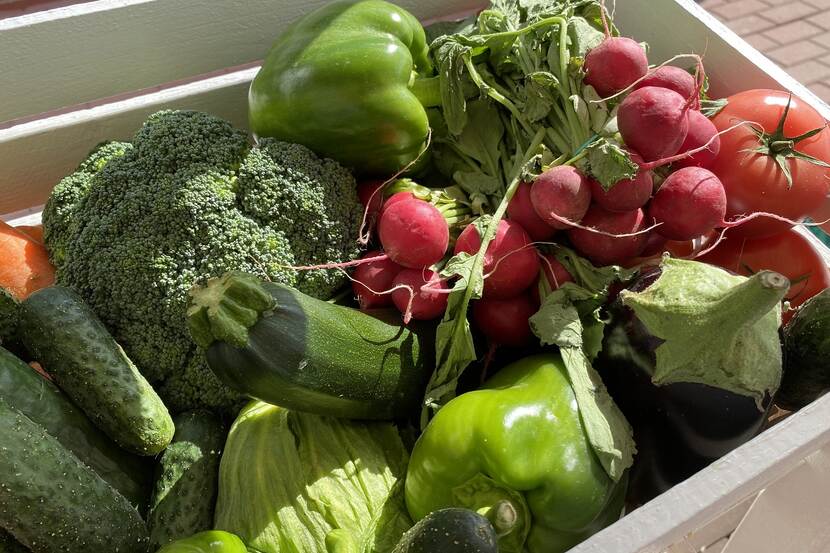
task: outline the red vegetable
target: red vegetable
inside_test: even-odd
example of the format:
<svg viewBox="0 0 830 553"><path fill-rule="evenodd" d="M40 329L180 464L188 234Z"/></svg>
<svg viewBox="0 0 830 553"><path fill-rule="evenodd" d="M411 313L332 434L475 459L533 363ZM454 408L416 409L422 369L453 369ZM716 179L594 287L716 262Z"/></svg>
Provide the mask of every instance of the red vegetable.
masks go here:
<svg viewBox="0 0 830 553"><path fill-rule="evenodd" d="M643 88L652 86L668 89L678 93L684 98L688 98L695 94L696 88L695 78L687 71L678 67L672 66L662 66L653 70L642 80L635 85L635 89Z"/></svg>
<svg viewBox="0 0 830 553"><path fill-rule="evenodd" d="M512 347L519 347L528 345L533 337L528 320L538 309L537 303L533 301L527 293L506 300L488 299L482 299L473 303L472 318L477 328L494 344Z"/></svg>
<svg viewBox="0 0 830 553"><path fill-rule="evenodd" d="M404 322L408 323L410 318L417 320L430 320L440 317L446 309L448 301L448 294L436 290L448 290L448 284L434 271L427 269L404 269L393 279L393 286L404 285L409 286L413 292L403 288L395 290L392 294L393 303L404 316Z"/></svg>
<svg viewBox="0 0 830 553"><path fill-rule="evenodd" d="M645 87L632 92L620 103L618 111L618 127L625 143L636 151L647 161L653 161L670 156L678 152L688 132L688 113L690 109L690 101L672 90L656 87Z"/></svg>
<svg viewBox="0 0 830 553"><path fill-rule="evenodd" d="M797 307L816 294L830 286L830 272L818 249L809 240L793 228L772 236L755 239L746 239L735 234L736 228L728 231L724 240L711 252L699 260L716 265L738 274L747 276L766 269L780 273L790 279L791 285L787 298L792 307ZM788 312L783 315L786 323L793 313Z"/></svg>
<svg viewBox="0 0 830 553"><path fill-rule="evenodd" d="M648 60L642 46L633 39L625 37L613 37L609 36L586 54L583 67L586 73L584 82L594 88L601 97L606 97L616 93L626 88L646 74L648 70Z"/></svg>
<svg viewBox="0 0 830 553"><path fill-rule="evenodd" d="M638 256L646 244L647 238L646 233L623 237L612 237L599 234L582 229L575 228L568 231L568 235L575 249L596 264L601 266L621 263L630 258ZM641 209L622 213L611 212L593 204L582 221L582 225L613 234L630 234L642 231L646 227L644 214Z"/></svg>
<svg viewBox="0 0 830 553"><path fill-rule="evenodd" d="M717 227L722 226L726 208L726 196L721 182L711 171L698 167L688 167L680 169L669 175L662 184L649 205L648 212L650 218L660 225L655 229L657 233L671 240L684 241L698 237Z"/></svg>
<svg viewBox="0 0 830 553"><path fill-rule="evenodd" d="M640 170L634 178L617 182L610 190L605 191L597 180L589 179L592 200L608 211L622 212L635 210L644 206L652 196L653 190L653 180L651 171L644 171ZM629 154L634 162L640 166L645 161L635 152L629 150Z"/></svg>
<svg viewBox="0 0 830 553"><path fill-rule="evenodd" d="M502 219L499 223L495 236L489 244L485 253L483 270L485 276L483 297L490 299L504 299L514 297L528 288L536 280L539 269L538 253L524 229L517 222ZM475 225L468 225L461 233L456 243L454 253L466 252L472 255L477 253L481 245L481 239Z"/></svg>
<svg viewBox="0 0 830 553"><path fill-rule="evenodd" d="M696 153L685 159L675 162L676 167L698 166L706 168L710 167L718 155L721 144L717 129L710 119L698 111L692 110L688 113L689 121L689 128L686 138L680 148L680 153L689 151L703 146L711 141L707 148Z"/></svg>
<svg viewBox="0 0 830 553"><path fill-rule="evenodd" d="M549 225L543 220L539 216L534 209L531 197L531 183L521 183L518 187L507 207L507 212L510 219L520 224L526 231L533 241L545 241L550 239L556 233L557 229Z"/></svg>
<svg viewBox="0 0 830 553"><path fill-rule="evenodd" d="M573 222L579 222L588 210L591 200L590 185L587 178L578 170L571 166L561 165L550 168L535 178L530 191L530 196L533 207L540 218L549 225L557 229L563 229L568 228L568 224L560 220L560 217Z"/></svg>
<svg viewBox="0 0 830 553"><path fill-rule="evenodd" d="M378 227L381 245L391 259L402 266L417 269L429 266L440 260L446 252L449 244L449 227L443 216L436 207L427 202L419 200L407 200L398 202L383 209Z"/></svg>
<svg viewBox="0 0 830 553"><path fill-rule="evenodd" d="M759 138L748 124L721 135L721 152L710 168L723 182L727 198L727 219L759 212L769 212L794 220L801 220L815 210L830 193L830 170L803 157L807 155L830 163L830 134L821 115L809 105L785 92L770 90L748 90L729 97L727 106L711 120L720 132L742 121L751 121L761 125L767 136ZM769 218L761 217L730 231L731 236L756 237L767 236L782 232L792 225ZM788 181L787 174L776 161L776 155L791 174L792 182ZM803 138L797 138L817 128L817 134ZM768 153L746 151L765 147ZM773 136L783 120L780 136ZM784 116L788 102L789 112Z"/></svg>
<svg viewBox="0 0 830 553"><path fill-rule="evenodd" d="M353 292L357 298L361 310L373 309L392 305L392 294L383 294L377 293L390 290L393 286L394 277L404 268L387 258L383 260L364 263L357 266L354 271L352 284ZM376 250L364 253L361 258L368 258L380 256L383 252Z"/></svg>

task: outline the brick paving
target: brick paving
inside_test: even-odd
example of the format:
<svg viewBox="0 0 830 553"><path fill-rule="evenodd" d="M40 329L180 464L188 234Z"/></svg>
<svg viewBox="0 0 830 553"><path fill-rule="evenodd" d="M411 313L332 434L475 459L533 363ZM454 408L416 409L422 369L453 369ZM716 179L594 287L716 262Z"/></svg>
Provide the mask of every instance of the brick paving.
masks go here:
<svg viewBox="0 0 830 553"><path fill-rule="evenodd" d="M700 4L756 48L778 64L794 77L809 87L818 96L830 104L830 0L701 0Z"/></svg>

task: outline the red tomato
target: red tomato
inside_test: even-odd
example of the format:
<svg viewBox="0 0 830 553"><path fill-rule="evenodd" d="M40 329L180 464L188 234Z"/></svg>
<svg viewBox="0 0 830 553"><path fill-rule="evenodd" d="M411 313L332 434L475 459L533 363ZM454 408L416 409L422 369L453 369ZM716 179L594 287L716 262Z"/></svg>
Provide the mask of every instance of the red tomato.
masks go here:
<svg viewBox="0 0 830 553"><path fill-rule="evenodd" d="M812 219L817 222L822 223L821 228L830 235L830 198L827 198L819 210L815 212L811 215Z"/></svg>
<svg viewBox="0 0 830 553"><path fill-rule="evenodd" d="M764 145L748 126L741 126L722 135L720 153L709 169L722 180L727 196L727 220L756 212L773 213L792 220L801 220L811 213L830 192L830 170L802 159L787 157L785 161L791 170L792 188L773 156L745 151ZM742 121L751 121L761 125L766 133L774 134L790 97L787 92L768 90L748 90L729 97L727 105L712 121L720 132ZM826 122L816 110L793 96L784 126L784 137L791 138L825 126ZM784 231L792 225L767 218L760 218L734 228L733 236L754 237L767 236ZM813 136L794 144L795 151L809 155L826 162L830 162L830 131L825 129Z"/></svg>
<svg viewBox="0 0 830 553"><path fill-rule="evenodd" d="M768 237L750 240L735 236L732 231L728 232L725 239L717 248L699 260L720 266L735 273L747 276L764 269L776 271L789 278L792 284L787 297L792 307L796 307L811 297L830 286L830 270L819 252L807 238L793 229ZM794 311L790 311L784 314L784 322L788 321Z"/></svg>

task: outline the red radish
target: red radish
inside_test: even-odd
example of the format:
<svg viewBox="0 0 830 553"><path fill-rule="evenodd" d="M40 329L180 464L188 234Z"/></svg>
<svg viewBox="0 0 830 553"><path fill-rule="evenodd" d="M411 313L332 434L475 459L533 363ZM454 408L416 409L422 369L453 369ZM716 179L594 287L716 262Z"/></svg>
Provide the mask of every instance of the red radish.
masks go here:
<svg viewBox="0 0 830 553"><path fill-rule="evenodd" d="M491 343L511 347L521 347L529 344L533 336L529 324L528 319L538 311L538 304L531 299L527 293L506 300L488 299L482 299L473 303L472 310L472 317L476 326L488 339Z"/></svg>
<svg viewBox="0 0 830 553"><path fill-rule="evenodd" d="M645 205L651 197L653 192L653 180L651 171L640 170L634 178L617 182L610 190L605 191L595 179L589 179L592 199L599 205L608 211L622 212L635 210ZM645 162L637 153L628 150L632 159L637 165L641 165Z"/></svg>
<svg viewBox="0 0 830 553"><path fill-rule="evenodd" d="M647 238L647 233L621 237L612 237L599 234L582 229L575 228L568 231L568 236L575 249L596 264L601 266L621 263L630 258L638 256L646 244ZM630 234L639 232L645 229L645 217L642 209L621 213L610 212L597 205L593 205L580 224L588 227L614 234Z"/></svg>
<svg viewBox="0 0 830 553"><path fill-rule="evenodd" d="M412 192L397 192L385 200L383 204L381 213L393 205L399 202L406 200L418 200Z"/></svg>
<svg viewBox="0 0 830 553"><path fill-rule="evenodd" d="M542 241L549 240L555 233L557 229L552 227L539 217L533 206L531 198L531 183L526 183L522 182L518 187L507 208L509 218L519 223L528 234L533 241Z"/></svg>
<svg viewBox="0 0 830 553"><path fill-rule="evenodd" d="M393 286L409 286L413 292L405 288L400 288L393 291L392 296L393 303L404 316L404 323L408 323L410 319L421 320L430 320L440 317L446 309L448 301L448 294L437 290L447 290L448 286L445 280L441 279L437 272L427 269L402 269L393 280Z"/></svg>
<svg viewBox="0 0 830 553"><path fill-rule="evenodd" d="M407 200L398 202L383 210L378 227L380 240L384 250L391 259L402 266L417 269L429 266L440 260L446 252L449 242L449 228L447 222L436 207L427 202L419 200Z"/></svg>
<svg viewBox="0 0 830 553"><path fill-rule="evenodd" d="M646 243L643 250L640 255L643 257L651 257L661 254L666 250L666 246L668 242L668 239L657 232L657 229L656 229L648 233Z"/></svg>
<svg viewBox="0 0 830 553"><path fill-rule="evenodd" d="M698 167L686 167L678 170L669 175L663 183L649 205L649 218L660 224L656 229L659 234L672 240L681 241L690 240L706 233L717 227L723 226L726 213L726 195L722 183L711 171Z"/></svg>
<svg viewBox="0 0 830 553"><path fill-rule="evenodd" d="M505 299L514 297L529 287L536 280L539 270L539 262L536 248L531 245L531 241L525 230L517 222L503 219L499 222L495 236L489 244L485 253L483 271L485 276L483 294L487 299ZM481 239L475 225L468 225L459 236L456 242L454 253L465 252L475 256L481 245Z"/></svg>
<svg viewBox="0 0 830 553"><path fill-rule="evenodd" d="M358 197L364 208L368 208L368 216L370 217L379 215L383 202L383 193L382 188L385 181L377 180L369 180L359 183L357 189Z"/></svg>
<svg viewBox="0 0 830 553"><path fill-rule="evenodd" d="M707 148L679 161L675 162L675 166L680 167L698 166L705 168L712 164L720 151L720 139L717 129L710 119L698 111L692 110L688 113L689 121L689 129L686 137L679 150L680 153L699 148L705 145L711 141Z"/></svg>
<svg viewBox="0 0 830 553"><path fill-rule="evenodd" d="M542 269L535 285L531 286L530 290L532 298L538 303L540 302L540 292L542 287L546 285L548 290L552 291L557 289L567 282L573 282L573 278L567 270L556 258L554 254L545 254L541 256L541 263Z"/></svg>
<svg viewBox="0 0 830 553"><path fill-rule="evenodd" d="M656 68L634 86L634 90L651 86L656 87L665 88L676 92L684 98L690 98L696 93L697 87L694 76L687 71L678 67L666 65Z"/></svg>
<svg viewBox="0 0 830 553"><path fill-rule="evenodd" d="M620 104L618 110L618 127L625 143L639 153L645 161L653 161L673 155L677 152L685 139L689 128L688 112L690 111L690 103L679 94L669 89L656 87L646 87L631 92Z"/></svg>
<svg viewBox="0 0 830 553"><path fill-rule="evenodd" d="M542 268L542 272L540 272L540 278L544 275L551 289L555 290L562 286L565 282L573 282L573 277L561 263L556 258L554 254L544 254L541 262Z"/></svg>
<svg viewBox="0 0 830 553"><path fill-rule="evenodd" d="M646 75L648 68L648 59L642 46L633 39L625 37L613 37L607 36L600 44L592 49L586 54L583 67L586 73L584 80L586 84L591 85L601 97L608 97L626 88L639 79Z"/></svg>
<svg viewBox="0 0 830 553"><path fill-rule="evenodd" d="M390 294L379 294L392 288L394 279L403 268L389 258L358 265L354 271L352 285L353 291L357 298L361 310L373 309L392 305L392 299ZM364 253L360 258L368 258L380 256L383 252L376 250Z"/></svg>
<svg viewBox="0 0 830 553"><path fill-rule="evenodd" d="M573 222L579 222L588 210L591 200L590 184L584 175L574 167L566 165L561 165L550 168L535 178L530 191L530 196L533 207L539 217L547 224L557 229L565 229L569 226L557 218L563 218Z"/></svg>

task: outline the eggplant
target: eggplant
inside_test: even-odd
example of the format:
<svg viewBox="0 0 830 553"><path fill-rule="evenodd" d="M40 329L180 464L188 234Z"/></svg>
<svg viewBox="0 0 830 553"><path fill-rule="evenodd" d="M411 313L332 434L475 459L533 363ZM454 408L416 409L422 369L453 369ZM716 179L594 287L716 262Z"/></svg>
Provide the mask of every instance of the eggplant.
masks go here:
<svg viewBox="0 0 830 553"><path fill-rule="evenodd" d="M746 332L758 333L770 347L778 347L777 376L772 372L762 385L748 391L723 376L732 372L733 367L721 367L715 376L693 373L666 378L660 371L659 348L682 338L693 344L699 339L703 348L709 347L706 325L718 323L718 314L710 320L707 314L691 318L681 338L661 328L663 339L654 334L638 315L636 303L631 298L650 289L659 281L665 266L645 272L628 288L609 300L604 315L609 322L604 331L603 348L594 364L610 393L632 426L638 451L631 474L628 502L632 508L647 502L757 435L762 430L772 403L771 395L780 380L781 360L777 328L780 317L779 303L790 283L777 273L765 272L743 281L733 280L737 293L724 288L725 301L735 310L726 319L742 330L737 339L745 339ZM680 317L685 309L683 298L709 294L704 285L699 291L683 279L676 279L670 286L690 286L678 293L677 301L666 308L662 318ZM754 367L735 367L735 374ZM655 317L646 317L655 326ZM749 309L738 305L747 302ZM714 274L716 281L723 275Z"/></svg>

